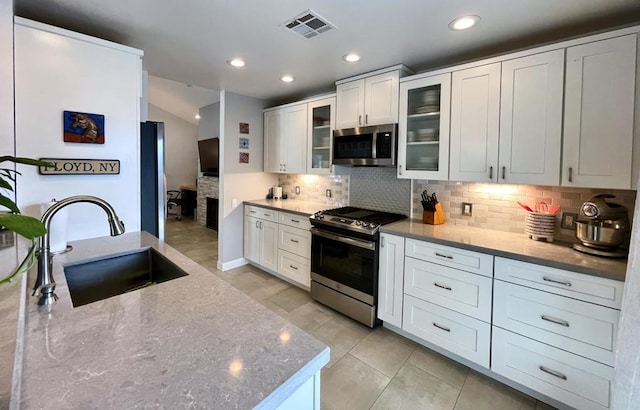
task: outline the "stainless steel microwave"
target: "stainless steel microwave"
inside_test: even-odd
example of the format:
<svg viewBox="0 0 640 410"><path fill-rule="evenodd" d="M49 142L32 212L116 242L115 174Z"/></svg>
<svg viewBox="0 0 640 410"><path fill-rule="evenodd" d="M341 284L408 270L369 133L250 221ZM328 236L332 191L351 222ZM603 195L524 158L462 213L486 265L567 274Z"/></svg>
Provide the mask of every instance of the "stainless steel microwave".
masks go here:
<svg viewBox="0 0 640 410"><path fill-rule="evenodd" d="M338 165L355 166L371 166L392 167L396 166L397 156L397 138L398 124L386 124L382 125L362 127L338 130L334 130L332 142L332 164Z"/></svg>

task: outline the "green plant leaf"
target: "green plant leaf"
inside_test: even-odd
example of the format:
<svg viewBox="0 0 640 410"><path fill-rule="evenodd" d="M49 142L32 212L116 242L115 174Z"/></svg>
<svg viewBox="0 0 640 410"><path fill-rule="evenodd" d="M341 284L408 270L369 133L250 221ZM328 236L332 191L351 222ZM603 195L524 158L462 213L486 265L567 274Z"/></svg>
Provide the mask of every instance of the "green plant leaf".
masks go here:
<svg viewBox="0 0 640 410"><path fill-rule="evenodd" d="M54 164L50 162L23 157L4 156L0 156L0 163L7 161L17 163L41 167L54 167Z"/></svg>
<svg viewBox="0 0 640 410"><path fill-rule="evenodd" d="M4 196L5 195L0 194L0 206L3 206L9 209L12 213L16 214L20 214L20 211L16 204L8 197Z"/></svg>
<svg viewBox="0 0 640 410"><path fill-rule="evenodd" d="M4 179L0 178L0 188L3 188L8 190L13 191L13 189L11 185L7 182Z"/></svg>
<svg viewBox="0 0 640 410"><path fill-rule="evenodd" d="M37 259L36 255L37 243L37 239L31 239L31 247L28 253L25 258L7 277L0 279L0 285L11 282L16 278L22 274L26 272L36 263Z"/></svg>
<svg viewBox="0 0 640 410"><path fill-rule="evenodd" d="M46 230L45 226L36 218L24 215L12 214L6 213L8 214L0 214L0 225L28 239L34 239L45 234Z"/></svg>

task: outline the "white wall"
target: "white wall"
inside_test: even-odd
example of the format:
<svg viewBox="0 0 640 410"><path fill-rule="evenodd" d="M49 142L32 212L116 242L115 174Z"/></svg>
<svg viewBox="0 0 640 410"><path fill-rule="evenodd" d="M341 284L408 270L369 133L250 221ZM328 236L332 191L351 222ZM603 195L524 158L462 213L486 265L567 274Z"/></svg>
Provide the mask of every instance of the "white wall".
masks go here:
<svg viewBox="0 0 640 410"><path fill-rule="evenodd" d="M13 2L10 0L0 0L0 107L0 155L13 155L14 151L13 96ZM8 163L4 163L3 166L8 166Z"/></svg>
<svg viewBox="0 0 640 410"><path fill-rule="evenodd" d="M18 203L24 212L31 215L40 215L39 204L46 201L82 194L99 196L112 204L125 224L128 231L140 230L139 109L142 52L127 47L18 18L15 26L16 147L17 155L38 158L119 159L120 163L120 175L78 175L42 176L32 167L20 167L23 174L18 181ZM63 143L63 114L64 110L105 114L105 144ZM109 231L106 216L102 210L92 204L76 204L69 208L68 241L108 235Z"/></svg>
<svg viewBox="0 0 640 410"><path fill-rule="evenodd" d="M220 137L220 101L200 108L199 111L200 118L198 126L198 140Z"/></svg>
<svg viewBox="0 0 640 410"><path fill-rule="evenodd" d="M221 150L223 157L221 165L219 219L220 223L219 236L219 254L218 269L226 270L244 262L243 257L243 206L232 208L232 201L236 200L239 205L245 200L259 199L265 197L269 187L276 185L278 180L277 175L263 173L263 110L266 105L265 101L228 92L222 91L220 100L221 108L220 112ZM250 155L250 164L239 164L239 122L249 123ZM243 138L248 135L242 134Z"/></svg>
<svg viewBox="0 0 640 410"><path fill-rule="evenodd" d="M193 165L198 163L197 141L198 139L198 127L152 104L148 104L148 117L149 121L164 122L165 126L165 162L166 190L178 190L180 185L195 184L197 177L197 168Z"/></svg>

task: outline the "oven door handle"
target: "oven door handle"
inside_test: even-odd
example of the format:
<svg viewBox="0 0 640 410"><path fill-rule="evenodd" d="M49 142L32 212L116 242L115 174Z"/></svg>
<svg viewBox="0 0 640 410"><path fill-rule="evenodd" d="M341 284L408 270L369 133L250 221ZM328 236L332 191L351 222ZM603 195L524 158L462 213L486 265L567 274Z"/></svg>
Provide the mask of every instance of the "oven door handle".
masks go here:
<svg viewBox="0 0 640 410"><path fill-rule="evenodd" d="M310 230L311 234L351 245L370 250L375 250L376 247L374 242L359 239L348 237L346 237L320 230L316 228L311 228Z"/></svg>

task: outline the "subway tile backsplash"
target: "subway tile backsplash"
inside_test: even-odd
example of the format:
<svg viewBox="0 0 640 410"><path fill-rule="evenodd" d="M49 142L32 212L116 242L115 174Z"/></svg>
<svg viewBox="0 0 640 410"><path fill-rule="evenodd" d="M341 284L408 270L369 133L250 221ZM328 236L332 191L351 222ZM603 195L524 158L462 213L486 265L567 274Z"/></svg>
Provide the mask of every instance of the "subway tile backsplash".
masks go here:
<svg viewBox="0 0 640 410"><path fill-rule="evenodd" d="M279 183L283 188L283 193L286 193L289 200L301 200L326 204L328 208L346 206L350 204L350 187L348 175L309 175L287 174L281 174L279 177ZM300 186L300 195L295 194L295 186ZM331 198L326 197L326 190L331 188Z"/></svg>
<svg viewBox="0 0 640 410"><path fill-rule="evenodd" d="M414 218L421 218L422 208L420 201L423 190L427 189L429 193L435 191L442 206L448 223L524 234L526 211L517 204L517 200L533 208L536 202L544 201L549 206L560 204L560 209L556 215L556 227L555 236L558 240L574 241L574 230L560 228L560 224L563 212L578 213L582 203L599 193L607 193L617 196L609 202L618 203L628 208L630 221L633 221L633 213L635 205L636 190L614 190L549 186L514 185L443 181L414 180L412 209ZM472 203L472 216L462 216L462 202Z"/></svg>
<svg viewBox="0 0 640 410"><path fill-rule="evenodd" d="M375 167L354 167L351 171L351 188L350 205L368 209L372 209L403 214L409 216L411 207L411 180L397 179L395 168Z"/></svg>

